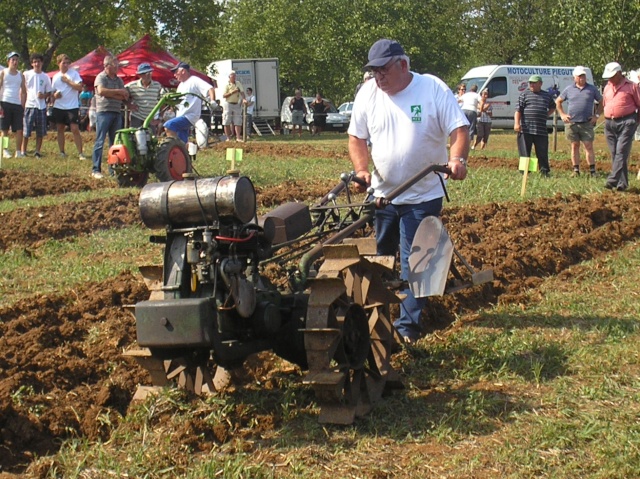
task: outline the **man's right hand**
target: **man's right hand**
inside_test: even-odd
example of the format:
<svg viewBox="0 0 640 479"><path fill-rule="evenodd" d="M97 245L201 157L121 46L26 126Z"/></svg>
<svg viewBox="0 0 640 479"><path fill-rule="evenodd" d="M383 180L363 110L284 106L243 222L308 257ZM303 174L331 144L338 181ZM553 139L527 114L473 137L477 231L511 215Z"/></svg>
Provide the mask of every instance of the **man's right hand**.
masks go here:
<svg viewBox="0 0 640 479"><path fill-rule="evenodd" d="M366 192L367 188L371 185L371 174L366 170L356 172L356 177L361 179L362 182L355 182L354 180L355 186L355 190L361 193ZM363 182L364 184L360 184Z"/></svg>

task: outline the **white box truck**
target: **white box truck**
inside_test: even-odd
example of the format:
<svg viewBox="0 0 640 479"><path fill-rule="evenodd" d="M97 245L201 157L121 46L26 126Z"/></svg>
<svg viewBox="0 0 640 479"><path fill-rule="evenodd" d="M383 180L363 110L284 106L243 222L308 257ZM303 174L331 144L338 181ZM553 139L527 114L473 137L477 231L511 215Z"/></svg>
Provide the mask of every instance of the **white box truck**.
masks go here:
<svg viewBox="0 0 640 479"><path fill-rule="evenodd" d="M210 76L217 82L216 97L223 103L223 92L231 71L236 71L236 80L241 82L245 89L251 87L256 98L256 103L253 114L254 118L275 119L279 117L280 111L279 64L278 58L263 58L259 59L230 59L211 62L207 69Z"/></svg>
<svg viewBox="0 0 640 479"><path fill-rule="evenodd" d="M540 75L543 81L542 89L549 91L554 88L561 93L566 87L574 83L573 72L574 66L535 66L513 65L487 65L473 68L462 77L461 83L465 83L468 92L472 85L478 85L478 94L486 87L489 91L489 98L493 112L493 128L513 129L514 123L514 117L520 93L528 88L528 80L531 75ZM591 70L587 68L587 82L593 85L594 81ZM558 126L562 126L562 122L558 121ZM551 117L548 124L552 124Z"/></svg>

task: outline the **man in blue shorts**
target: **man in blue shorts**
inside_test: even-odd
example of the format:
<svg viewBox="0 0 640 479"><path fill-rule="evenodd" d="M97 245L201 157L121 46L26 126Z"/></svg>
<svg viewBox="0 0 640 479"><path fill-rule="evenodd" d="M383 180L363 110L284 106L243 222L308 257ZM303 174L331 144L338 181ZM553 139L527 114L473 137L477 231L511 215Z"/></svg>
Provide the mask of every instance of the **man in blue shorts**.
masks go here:
<svg viewBox="0 0 640 479"><path fill-rule="evenodd" d="M32 68L24 73L25 82L27 90L27 98L25 106L24 127L24 134L22 142L22 154L26 155L30 133L35 131L36 137L35 158L41 158L41 150L43 139L47 132L47 119L46 110L47 106L46 102L52 94L52 85L49 76L42 71L43 60L43 55L35 53L30 56Z"/></svg>
<svg viewBox="0 0 640 479"><path fill-rule="evenodd" d="M174 76L180 83L177 88L177 93L187 93L179 105L175 117L165 122L164 127L168 137L177 137L185 143L188 142L190 129L197 122L201 115L202 105L202 99L192 94L197 94L210 99L211 103L215 103L215 91L212 85L200 78L191 74L189 64L180 61L173 69Z"/></svg>
<svg viewBox="0 0 640 479"><path fill-rule="evenodd" d="M580 173L580 141L584 144L587 160L592 178L596 176L594 147L593 142L595 137L594 130L597 120L603 110L602 96L597 88L586 81L586 69L582 66L577 66L572 73L576 84L566 87L556 101L556 105L558 113L565 124L565 135L571 143L571 159L573 167L572 177L578 177ZM564 111L563 104L566 100L568 104L568 113ZM597 113L593 114L596 101L598 105Z"/></svg>

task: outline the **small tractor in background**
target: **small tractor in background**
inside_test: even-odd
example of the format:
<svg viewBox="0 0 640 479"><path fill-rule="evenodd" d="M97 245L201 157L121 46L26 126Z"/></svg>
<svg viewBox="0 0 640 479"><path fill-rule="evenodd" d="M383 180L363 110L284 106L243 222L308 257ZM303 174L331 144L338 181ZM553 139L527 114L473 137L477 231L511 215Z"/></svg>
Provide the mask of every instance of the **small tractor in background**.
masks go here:
<svg viewBox="0 0 640 479"><path fill-rule="evenodd" d="M108 166L114 171L119 187L142 187L147 183L150 173L154 172L159 181L163 182L183 179L183 174L192 172L192 158L195 154L190 155L186 145L180 139L168 137L164 138L158 137L150 126L157 113L167 106L172 107L179 103L187 94L181 93L167 93L160 100L149 114L140 128L128 128L117 130L114 143L110 148L108 154Z"/></svg>
<svg viewBox="0 0 640 479"><path fill-rule="evenodd" d="M391 366L391 353L402 340L394 329L389 305L401 302L397 293L408 286L422 296L442 294L492 280L491 270L477 273L458 255L439 218L426 218L420 226L429 233L415 237L410 260L413 270L407 282L399 279L395 256L378 256L371 226L376 208L383 207L425 175L449 172L445 166L431 165L385 198L355 201L350 192L351 182L360 180L352 173L342 173L340 182L316 204L286 203L257 219L255 190L249 178L236 174L210 178L188 177L184 180L147 184L140 193L139 208L143 224L154 230L164 230L165 234L150 237L151 242L165 244L163 265L139 268L152 295L134 306L138 345L124 354L137 360L150 374L153 387L140 386L135 397L142 400L153 389L174 383L198 394L211 393L228 385L229 371L239 367L253 353L270 350L306 371L303 381L314 389L320 409L320 423L352 424L356 417L366 414L387 389L401 386L400 374ZM463 276L453 262L456 258L471 273ZM268 274L269 267L278 271L276 278Z"/></svg>

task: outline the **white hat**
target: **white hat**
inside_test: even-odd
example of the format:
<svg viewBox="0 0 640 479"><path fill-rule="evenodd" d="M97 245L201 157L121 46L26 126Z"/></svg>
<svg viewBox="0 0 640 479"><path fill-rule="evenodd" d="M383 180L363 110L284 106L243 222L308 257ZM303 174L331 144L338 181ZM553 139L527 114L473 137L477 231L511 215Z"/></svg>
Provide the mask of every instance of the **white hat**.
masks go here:
<svg viewBox="0 0 640 479"><path fill-rule="evenodd" d="M576 77L583 75L587 75L585 74L587 73L585 67L581 66L576 66L573 71L573 76Z"/></svg>
<svg viewBox="0 0 640 479"><path fill-rule="evenodd" d="M611 62L606 65L603 73L602 76L603 79L609 79L613 77L617 72L621 72L622 70L620 64L616 62Z"/></svg>

